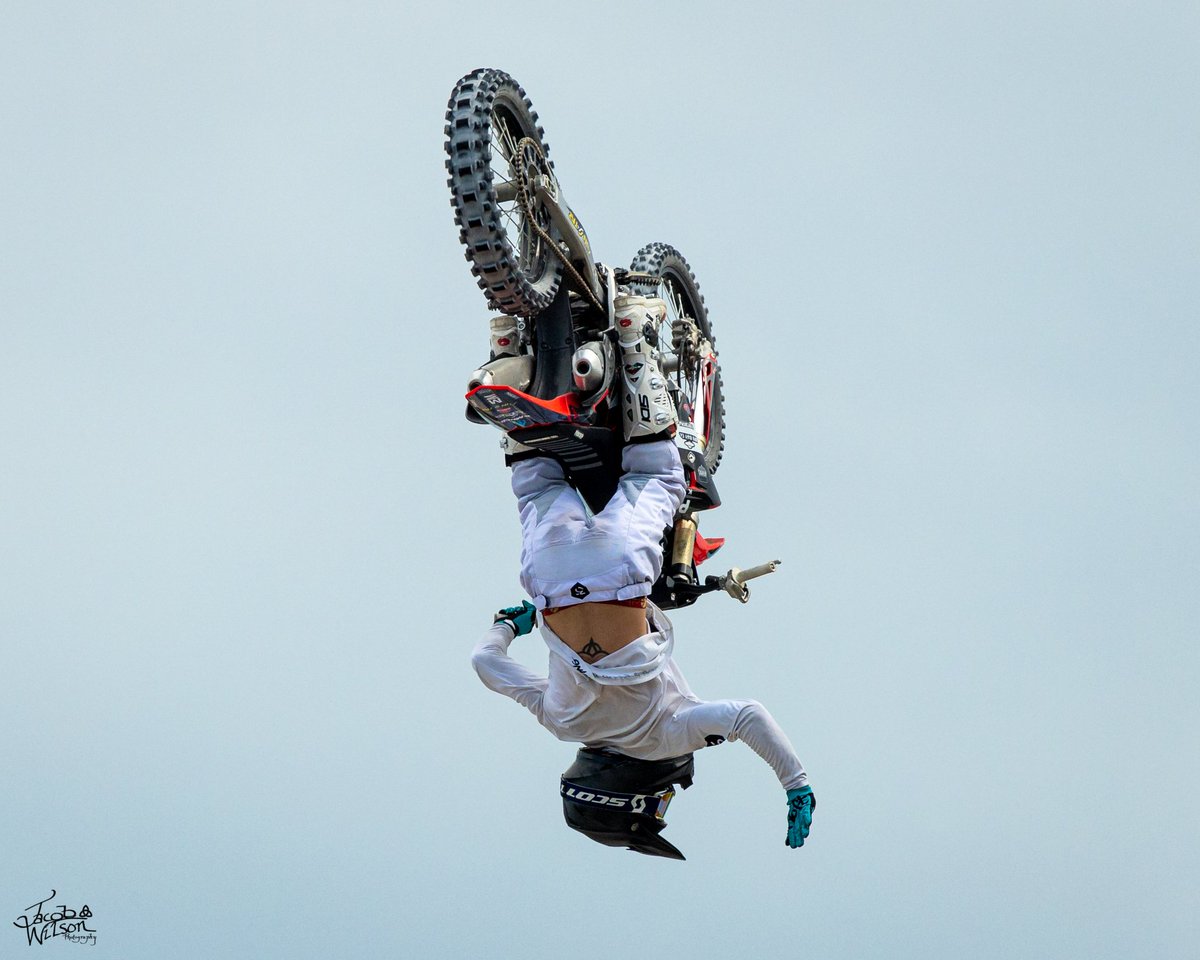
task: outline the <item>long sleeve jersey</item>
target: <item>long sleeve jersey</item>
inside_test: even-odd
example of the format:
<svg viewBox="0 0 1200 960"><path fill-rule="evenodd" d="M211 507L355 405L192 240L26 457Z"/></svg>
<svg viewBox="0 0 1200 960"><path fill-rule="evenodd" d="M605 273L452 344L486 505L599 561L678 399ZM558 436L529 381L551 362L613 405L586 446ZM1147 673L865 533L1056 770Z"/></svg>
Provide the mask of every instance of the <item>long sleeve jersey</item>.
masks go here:
<svg viewBox="0 0 1200 960"><path fill-rule="evenodd" d="M752 700L701 701L693 694L672 656L674 640L670 621L652 604L647 607L653 631L590 665L542 623L540 631L550 651L548 677L541 677L507 655L514 633L504 622L493 625L474 648L472 665L487 688L509 697L530 711L542 726L559 739L595 748L608 748L635 758L650 760L672 758L727 741L743 741L772 767L784 789L804 787L809 780L788 738L763 706Z"/></svg>

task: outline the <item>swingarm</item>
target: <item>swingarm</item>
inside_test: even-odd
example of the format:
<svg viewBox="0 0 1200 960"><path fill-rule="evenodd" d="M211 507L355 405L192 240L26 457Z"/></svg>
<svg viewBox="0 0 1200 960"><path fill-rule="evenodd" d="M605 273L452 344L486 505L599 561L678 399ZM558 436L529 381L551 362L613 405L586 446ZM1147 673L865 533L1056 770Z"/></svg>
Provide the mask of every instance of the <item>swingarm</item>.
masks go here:
<svg viewBox="0 0 1200 960"><path fill-rule="evenodd" d="M541 234L554 253L569 267L568 272L576 279L580 294L587 296L611 325L612 297L601 280L593 260L589 239L580 221L565 200L556 177L549 167L540 144L532 138L524 137L517 145L513 157L514 179L494 186L496 197L499 203L515 201L522 207L533 230ZM535 209L544 210L562 244L561 248L552 233L547 233L536 217Z"/></svg>

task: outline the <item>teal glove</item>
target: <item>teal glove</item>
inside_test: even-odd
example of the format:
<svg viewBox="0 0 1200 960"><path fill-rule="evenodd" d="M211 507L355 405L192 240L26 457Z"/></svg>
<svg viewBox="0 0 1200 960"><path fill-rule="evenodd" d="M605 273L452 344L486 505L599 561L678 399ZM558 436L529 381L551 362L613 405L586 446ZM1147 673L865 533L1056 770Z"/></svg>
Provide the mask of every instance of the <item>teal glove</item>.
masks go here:
<svg viewBox="0 0 1200 960"><path fill-rule="evenodd" d="M522 606L515 606L503 609L494 615L494 623L504 622L514 630L514 637L530 633L534 628L536 617L536 607L527 600L522 602Z"/></svg>
<svg viewBox="0 0 1200 960"><path fill-rule="evenodd" d="M786 843L791 849L803 846L805 838L809 835L813 812L816 805L815 796L808 785L787 791L788 807L788 827Z"/></svg>

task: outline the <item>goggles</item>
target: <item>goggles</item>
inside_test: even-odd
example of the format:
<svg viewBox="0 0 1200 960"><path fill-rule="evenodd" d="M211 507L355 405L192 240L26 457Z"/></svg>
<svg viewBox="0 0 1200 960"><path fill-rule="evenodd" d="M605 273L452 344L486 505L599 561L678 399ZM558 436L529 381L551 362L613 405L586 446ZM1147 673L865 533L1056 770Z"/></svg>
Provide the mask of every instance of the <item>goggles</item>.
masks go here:
<svg viewBox="0 0 1200 960"><path fill-rule="evenodd" d="M611 810L650 816L663 823L670 802L676 793L672 788L655 794L633 794L587 787L562 778L560 782L560 794L566 800L596 809Z"/></svg>

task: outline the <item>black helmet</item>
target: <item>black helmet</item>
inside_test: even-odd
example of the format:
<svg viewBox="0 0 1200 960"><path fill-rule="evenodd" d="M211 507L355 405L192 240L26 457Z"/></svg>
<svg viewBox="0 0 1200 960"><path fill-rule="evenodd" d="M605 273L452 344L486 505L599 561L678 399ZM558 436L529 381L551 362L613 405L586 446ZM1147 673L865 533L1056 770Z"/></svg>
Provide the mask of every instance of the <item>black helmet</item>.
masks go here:
<svg viewBox="0 0 1200 960"><path fill-rule="evenodd" d="M663 818L677 783L684 789L691 785L694 771L693 754L662 760L643 760L599 749L580 748L574 762L562 776L560 790L567 825L604 845L623 847L644 854L684 860L683 853L659 835L666 825Z"/></svg>

